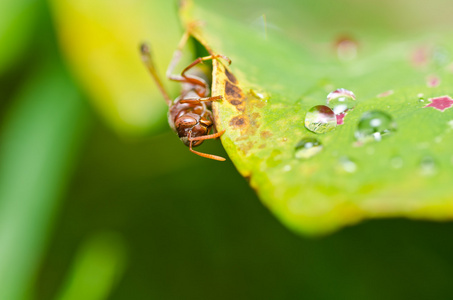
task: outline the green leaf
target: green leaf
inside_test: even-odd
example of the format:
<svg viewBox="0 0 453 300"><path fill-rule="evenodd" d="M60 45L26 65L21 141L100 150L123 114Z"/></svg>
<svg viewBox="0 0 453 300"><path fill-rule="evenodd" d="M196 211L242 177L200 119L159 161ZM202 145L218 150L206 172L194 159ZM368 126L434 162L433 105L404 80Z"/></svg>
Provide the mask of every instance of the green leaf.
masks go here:
<svg viewBox="0 0 453 300"><path fill-rule="evenodd" d="M29 43L37 23L38 16L40 12L39 7L39 1L35 0L20 0L16 1L8 0L4 0L0 2L0 45L4 45L0 49L0 74L1 74L15 63L25 51L26 47Z"/></svg>
<svg viewBox="0 0 453 300"><path fill-rule="evenodd" d="M86 106L68 76L60 65L52 65L45 68L35 75L16 100L5 121L0 139L0 260L0 299L22 299L38 267L52 219L71 170L74 158L86 130L87 116Z"/></svg>
<svg viewBox="0 0 453 300"><path fill-rule="evenodd" d="M380 2L361 4L349 1L322 1L325 7L316 2L284 1L274 8L268 2L252 1L243 6L241 2L228 3L228 9L223 3L200 0L185 6L181 16L187 25L194 21L202 21L193 33L207 48L230 57L233 62L229 68L217 60L214 64L213 95L224 95L225 100L214 104L217 129L227 131L222 137L222 143L240 173L247 177L265 205L288 227L305 234L324 234L367 218L404 217L447 221L453 217L452 204L453 157L450 149L453 145L453 109L439 110L426 106L432 98L453 95L451 54L453 50L450 33L432 34L452 22L441 18L432 11L436 8L451 9L442 1L430 2L430 7L416 6L411 2L401 0L397 6ZM321 134L311 132L304 126L306 113L314 106L327 104L328 93L343 87L356 94L355 108L347 112L343 125L337 125L333 131ZM381 111L393 119L386 124L389 133L359 141L357 131L361 119L369 112ZM306 138L316 138L322 146L321 152L314 151L300 158L296 157L296 147ZM430 82L439 79L441 84L430 88ZM392 122L396 122L396 131L392 130Z"/></svg>
<svg viewBox="0 0 453 300"><path fill-rule="evenodd" d="M91 300L98 300L107 299L113 288L118 281L124 271L127 253L125 242L119 234L112 232L99 232L92 236L84 242L78 252L70 272L61 292L56 299L63 300L76 300L80 299Z"/></svg>
<svg viewBox="0 0 453 300"><path fill-rule="evenodd" d="M53 14L61 48L78 80L88 93L93 104L111 127L122 135L140 135L148 132L164 122L168 108L159 91L142 62L139 53L139 45L144 42L150 42L158 71L163 78L165 72L182 32L178 25L176 4L171 1L155 1L135 0L118 3L110 0L93 1L87 0L49 0ZM179 89L179 84L163 82L174 96ZM182 63L188 59L184 56Z"/></svg>

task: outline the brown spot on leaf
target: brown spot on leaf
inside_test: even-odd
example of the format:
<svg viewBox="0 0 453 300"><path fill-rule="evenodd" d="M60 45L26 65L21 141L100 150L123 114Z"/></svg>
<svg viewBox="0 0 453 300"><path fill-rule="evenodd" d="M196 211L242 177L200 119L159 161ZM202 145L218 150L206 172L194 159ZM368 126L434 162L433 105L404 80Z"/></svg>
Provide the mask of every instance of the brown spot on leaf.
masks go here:
<svg viewBox="0 0 453 300"><path fill-rule="evenodd" d="M265 139L270 138L273 134L269 131L262 131L260 132L261 138Z"/></svg>
<svg viewBox="0 0 453 300"><path fill-rule="evenodd" d="M226 67L225 69L225 74L230 81L235 84L237 83L237 80L235 76L231 73L229 71Z"/></svg>
<svg viewBox="0 0 453 300"><path fill-rule="evenodd" d="M254 144L253 142L249 141L246 143L241 143L238 147L241 152L243 152L244 155L248 155L246 154L253 148Z"/></svg>
<svg viewBox="0 0 453 300"><path fill-rule="evenodd" d="M246 128L249 124L248 118L246 116L242 116L236 116L231 119L229 123L231 127L235 128L236 129L240 129L242 130Z"/></svg>
<svg viewBox="0 0 453 300"><path fill-rule="evenodd" d="M236 85L228 81L226 81L225 84L225 92L228 97L234 99L242 99L244 96L241 89Z"/></svg>
<svg viewBox="0 0 453 300"><path fill-rule="evenodd" d="M225 81L225 89L226 99L229 103L233 105L240 111L244 111L245 107L244 95L241 89L236 85L235 85L228 81Z"/></svg>

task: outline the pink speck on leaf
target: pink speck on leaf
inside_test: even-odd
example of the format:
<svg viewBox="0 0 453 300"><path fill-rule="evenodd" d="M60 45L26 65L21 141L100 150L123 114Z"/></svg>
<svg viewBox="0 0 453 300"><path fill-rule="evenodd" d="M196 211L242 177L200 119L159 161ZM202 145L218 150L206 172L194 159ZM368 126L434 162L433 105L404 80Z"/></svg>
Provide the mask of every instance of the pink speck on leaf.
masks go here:
<svg viewBox="0 0 453 300"><path fill-rule="evenodd" d="M430 87L437 87L440 83L440 78L436 76L432 75L431 75L427 77L427 86Z"/></svg>
<svg viewBox="0 0 453 300"><path fill-rule="evenodd" d="M423 108L432 107L443 112L445 110L453 106L453 99L452 99L448 96L441 96L439 97L429 99L429 100L431 103L425 106Z"/></svg>
<svg viewBox="0 0 453 300"><path fill-rule="evenodd" d="M382 93L377 95L378 98L386 97L393 94L394 92L393 90L389 90Z"/></svg>
<svg viewBox="0 0 453 300"><path fill-rule="evenodd" d="M344 111L343 113L337 114L336 117L337 125L343 125L344 123L344 118L346 114Z"/></svg>
<svg viewBox="0 0 453 300"><path fill-rule="evenodd" d="M413 51L411 59L413 66L419 68L424 67L427 65L428 61L428 49L425 47L420 47L416 49Z"/></svg>

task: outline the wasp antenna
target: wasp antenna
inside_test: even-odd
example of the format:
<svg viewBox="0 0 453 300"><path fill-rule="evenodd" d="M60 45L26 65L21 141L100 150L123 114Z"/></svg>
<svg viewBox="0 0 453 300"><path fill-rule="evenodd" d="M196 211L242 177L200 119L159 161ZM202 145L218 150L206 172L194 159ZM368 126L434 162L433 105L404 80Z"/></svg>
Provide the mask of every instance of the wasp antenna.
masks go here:
<svg viewBox="0 0 453 300"><path fill-rule="evenodd" d="M229 57L219 54L218 53L218 57L219 57L226 61L228 64L229 66L231 63L231 59Z"/></svg>
<svg viewBox="0 0 453 300"><path fill-rule="evenodd" d="M164 98L167 103L168 107L172 105L172 101L164 87L156 70L152 57L150 48L148 44L144 43L143 42L140 46L140 51L142 60L145 65L153 78L160 91Z"/></svg>

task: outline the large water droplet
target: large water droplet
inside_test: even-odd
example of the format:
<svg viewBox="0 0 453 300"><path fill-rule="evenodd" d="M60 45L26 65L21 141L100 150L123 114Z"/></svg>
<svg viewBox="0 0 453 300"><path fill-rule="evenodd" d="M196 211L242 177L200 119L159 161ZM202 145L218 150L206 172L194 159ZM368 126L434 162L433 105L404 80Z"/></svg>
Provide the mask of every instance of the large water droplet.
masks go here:
<svg viewBox="0 0 453 300"><path fill-rule="evenodd" d="M357 130L355 133L355 137L360 141L366 141L370 140L381 141L382 136L390 133L396 130L396 125L391 116L386 113L379 111L371 111L364 114L359 121Z"/></svg>
<svg viewBox="0 0 453 300"><path fill-rule="evenodd" d="M316 138L308 137L307 138L303 138L296 146L295 148L296 152L295 153L295 157L299 159L306 159L311 157L315 155L321 151L322 150L322 146L320 142Z"/></svg>
<svg viewBox="0 0 453 300"><path fill-rule="evenodd" d="M348 90L341 88L340 88L328 94L327 99L327 105L333 110L336 115L346 112L346 111L354 108L356 100L354 93Z"/></svg>
<svg viewBox="0 0 453 300"><path fill-rule="evenodd" d="M311 108L307 113L305 117L305 127L312 132L320 134L328 132L334 130L337 124L335 113L328 107L323 105L319 105Z"/></svg>

